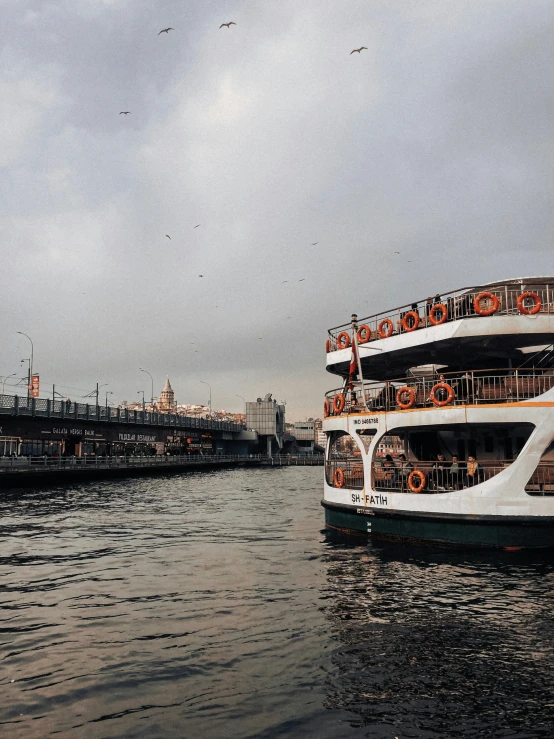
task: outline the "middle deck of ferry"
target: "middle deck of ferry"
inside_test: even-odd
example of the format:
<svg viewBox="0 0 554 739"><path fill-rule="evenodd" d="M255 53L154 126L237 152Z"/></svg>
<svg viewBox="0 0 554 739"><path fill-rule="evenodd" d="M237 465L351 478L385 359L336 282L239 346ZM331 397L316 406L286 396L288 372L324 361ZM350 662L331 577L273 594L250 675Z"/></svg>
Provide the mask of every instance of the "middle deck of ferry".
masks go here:
<svg viewBox="0 0 554 739"><path fill-rule="evenodd" d="M337 486L361 490L364 486L364 472L360 452L347 430L359 436L367 452L376 431L369 428L371 418L381 420L385 414L387 430L372 460L372 490L408 493L405 476L396 473L402 453L428 476L423 492L436 493L467 486L464 472L469 456L479 460L479 481L487 480L509 466L521 452L541 416L527 417L532 406L543 406L552 425L554 376L554 278L524 278L486 284L439 294L362 319L352 316L352 321L329 330L326 344L327 370L342 378L342 385L326 393L324 429L328 432L326 483L337 488L336 469L339 465L346 478ZM549 444L525 489L531 495L554 495L554 444ZM442 456L449 467L454 456L459 459L461 472L455 479L436 473ZM384 463L387 454L394 459L395 471L388 471ZM352 376L354 340L357 348L356 369ZM518 406L528 413L510 412Z"/></svg>

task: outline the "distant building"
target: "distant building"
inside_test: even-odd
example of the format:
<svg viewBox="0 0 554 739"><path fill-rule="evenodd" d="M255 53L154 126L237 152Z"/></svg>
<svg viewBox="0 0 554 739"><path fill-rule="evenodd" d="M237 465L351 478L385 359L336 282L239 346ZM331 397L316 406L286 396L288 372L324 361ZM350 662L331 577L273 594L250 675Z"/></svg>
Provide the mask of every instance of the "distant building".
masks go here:
<svg viewBox="0 0 554 739"><path fill-rule="evenodd" d="M170 383L169 377L167 377L166 382L158 400L158 412L163 413L175 413L177 408L174 397L174 392Z"/></svg>
<svg viewBox="0 0 554 739"><path fill-rule="evenodd" d="M246 424L248 428L257 431L259 437L263 437L266 446L267 454L271 455L274 449L277 451L281 449L282 445L282 439L285 432L285 406L278 404L276 400L272 399L272 394L268 393L264 398L258 398L256 402L246 402Z"/></svg>
<svg viewBox="0 0 554 739"><path fill-rule="evenodd" d="M325 433L322 429L322 420L317 418L314 422L315 430L315 441L316 445L324 449L325 449L326 445L326 441L327 437Z"/></svg>

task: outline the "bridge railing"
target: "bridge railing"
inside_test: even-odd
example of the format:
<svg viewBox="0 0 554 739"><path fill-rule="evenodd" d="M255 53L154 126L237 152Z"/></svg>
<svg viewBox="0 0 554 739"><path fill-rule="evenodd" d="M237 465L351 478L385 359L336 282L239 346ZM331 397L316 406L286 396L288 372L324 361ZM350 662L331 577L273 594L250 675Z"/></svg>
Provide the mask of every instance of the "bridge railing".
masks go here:
<svg viewBox="0 0 554 739"><path fill-rule="evenodd" d="M228 431L236 433L244 430L244 426L230 422L184 416L180 414L165 414L111 407L103 405L94 405L65 401L0 394L0 414L46 418L65 419L69 421L93 421L107 423L113 423L195 429L203 429L213 431Z"/></svg>

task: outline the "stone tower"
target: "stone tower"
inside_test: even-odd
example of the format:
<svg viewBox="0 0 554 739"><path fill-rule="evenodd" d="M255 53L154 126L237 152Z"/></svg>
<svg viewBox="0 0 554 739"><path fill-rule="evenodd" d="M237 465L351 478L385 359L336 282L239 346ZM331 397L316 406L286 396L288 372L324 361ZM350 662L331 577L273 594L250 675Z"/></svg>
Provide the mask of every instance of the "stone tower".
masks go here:
<svg viewBox="0 0 554 739"><path fill-rule="evenodd" d="M164 413L170 413L175 411L176 405L174 398L174 392L171 386L170 381L168 376L166 382L162 391L159 398L158 405L158 411Z"/></svg>

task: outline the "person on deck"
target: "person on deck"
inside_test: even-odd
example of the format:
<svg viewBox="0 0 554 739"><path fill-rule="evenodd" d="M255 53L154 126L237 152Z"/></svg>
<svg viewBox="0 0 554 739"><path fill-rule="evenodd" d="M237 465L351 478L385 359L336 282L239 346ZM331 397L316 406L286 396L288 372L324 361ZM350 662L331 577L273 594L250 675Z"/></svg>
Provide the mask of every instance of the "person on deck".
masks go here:
<svg viewBox="0 0 554 739"><path fill-rule="evenodd" d="M474 456L468 456L467 468L465 478L465 487L470 487L476 485L480 482L480 477L481 469L477 461Z"/></svg>

